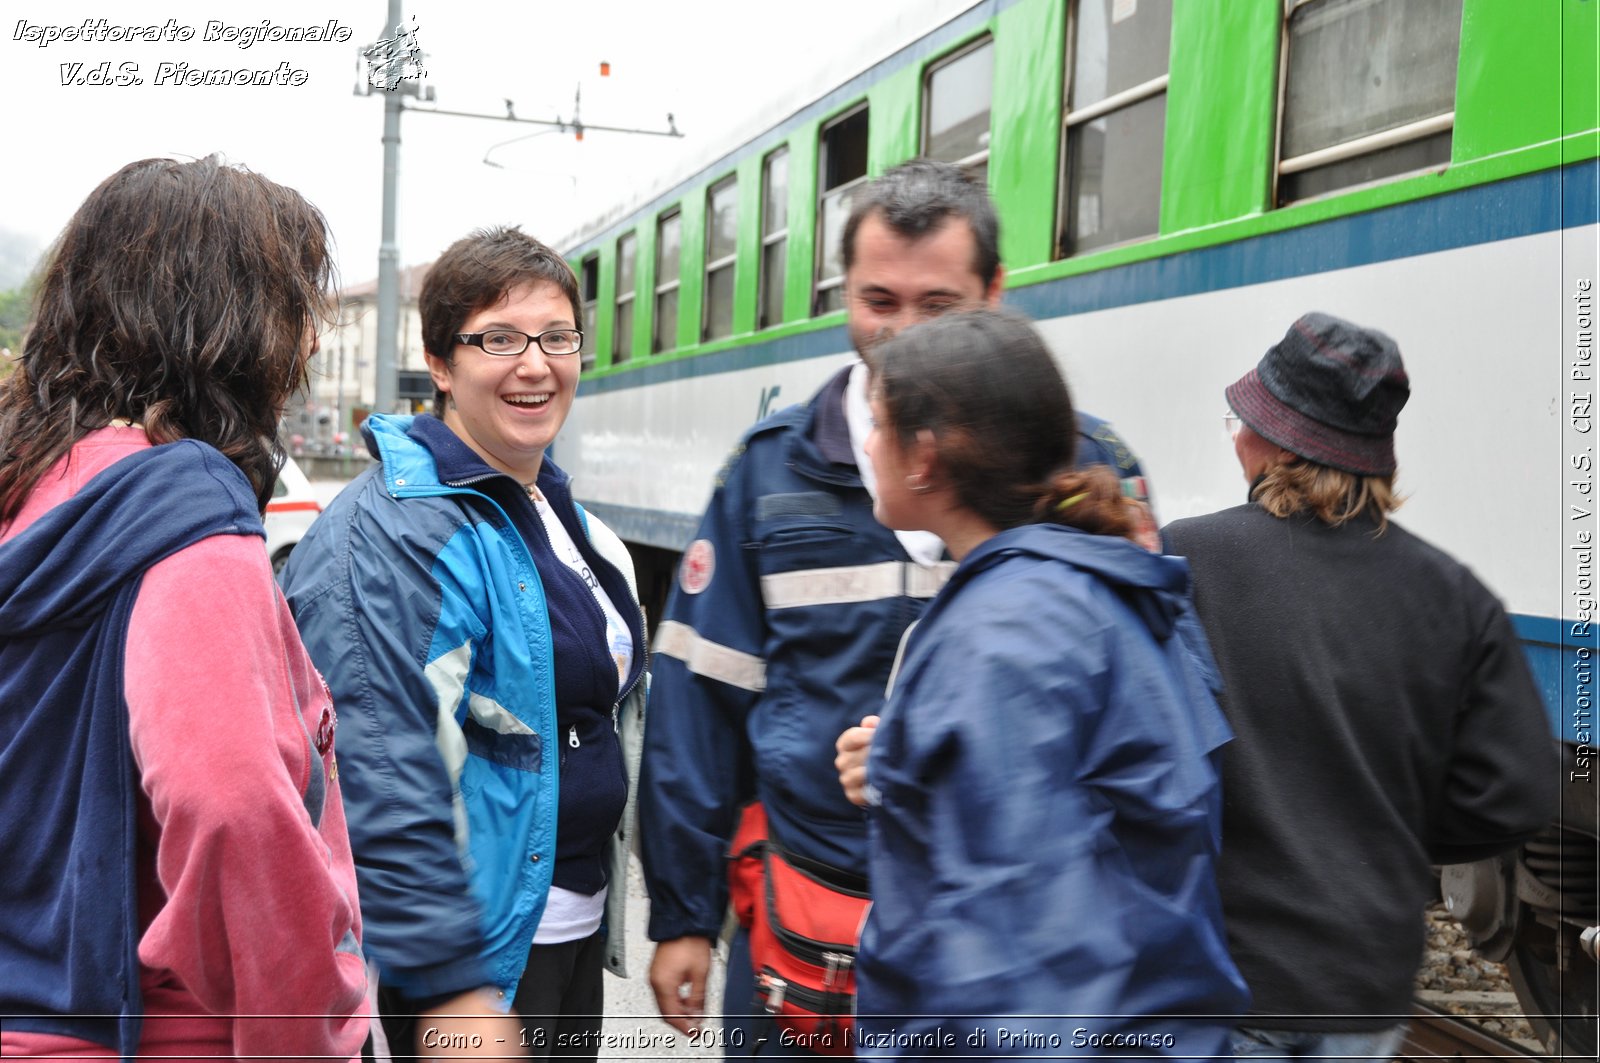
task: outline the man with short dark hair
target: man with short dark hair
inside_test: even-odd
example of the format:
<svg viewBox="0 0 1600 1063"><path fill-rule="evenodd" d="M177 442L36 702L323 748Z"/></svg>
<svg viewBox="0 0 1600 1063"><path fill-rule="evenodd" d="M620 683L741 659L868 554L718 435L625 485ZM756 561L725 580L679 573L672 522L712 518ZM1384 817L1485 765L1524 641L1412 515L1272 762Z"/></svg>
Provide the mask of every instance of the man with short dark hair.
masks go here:
<svg viewBox="0 0 1600 1063"><path fill-rule="evenodd" d="M866 873L866 819L840 790L832 764L834 737L879 707L900 639L954 567L930 532L893 532L874 521L872 469L861 448L870 429L866 364L858 362L834 375L807 403L780 412L750 429L722 472L658 632L640 798L643 856L652 905L650 936L660 942L650 976L664 1019L687 1032L702 1013L712 947L723 926L729 898L726 856L743 805L761 800L774 838L795 855L859 877ZM886 173L858 193L842 236L848 328L857 352L869 363L877 344L915 321L1000 302L1004 273L998 254L998 221L986 191L949 164L913 160ZM1102 421L1081 419L1080 461L1107 463L1140 495L1144 486L1137 460ZM746 932L739 930L730 947L724 1010L731 1016L760 1016ZM727 1054L750 1055L767 1026L749 1019Z"/></svg>
<svg viewBox="0 0 1600 1063"><path fill-rule="evenodd" d="M1393 433L1410 388L1398 349L1388 336L1324 314L1307 314L1225 395L1239 423L1233 441L1252 501L1212 515L1174 522L1164 530L1170 550L1191 562L1195 604L1223 676L1221 703L1236 734L1223 753L1224 845L1218 869L1231 951L1253 994L1253 1012L1235 1032L1235 1054L1266 1059L1301 1057L1389 1060L1401 1038L1424 941L1423 909L1435 890L1429 864L1464 863L1516 847L1554 817L1558 796L1556 747L1517 638L1500 603L1465 567L1388 519L1396 507Z"/></svg>

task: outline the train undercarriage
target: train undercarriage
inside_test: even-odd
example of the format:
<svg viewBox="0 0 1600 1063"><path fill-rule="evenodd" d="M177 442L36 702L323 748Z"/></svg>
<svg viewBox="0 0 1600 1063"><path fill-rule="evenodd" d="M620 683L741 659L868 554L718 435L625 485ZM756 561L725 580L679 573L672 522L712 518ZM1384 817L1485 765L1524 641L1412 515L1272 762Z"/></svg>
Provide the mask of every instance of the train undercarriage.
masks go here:
<svg viewBox="0 0 1600 1063"><path fill-rule="evenodd" d="M1599 1053L1600 1013L1600 914L1597 910L1597 879L1600 875L1600 818L1596 780L1575 775L1574 748L1567 746L1562 808L1558 819L1513 855L1441 869L1441 889L1446 905L1465 928L1475 948L1489 959L1506 963L1514 989L1528 1020L1551 1052L1592 1059Z"/></svg>

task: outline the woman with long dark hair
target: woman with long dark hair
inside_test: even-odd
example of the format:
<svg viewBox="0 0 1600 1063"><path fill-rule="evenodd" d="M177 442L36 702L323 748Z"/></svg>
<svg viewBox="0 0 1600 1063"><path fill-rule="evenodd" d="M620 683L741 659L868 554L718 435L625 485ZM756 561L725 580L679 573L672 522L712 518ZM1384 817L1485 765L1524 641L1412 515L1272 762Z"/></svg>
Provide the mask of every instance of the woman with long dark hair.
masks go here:
<svg viewBox="0 0 1600 1063"><path fill-rule="evenodd" d="M294 191L213 158L184 162L150 158L124 167L90 194L49 254L16 370L0 387L0 855L0 1008L4 1054L50 1057L110 1048L122 1055L352 1057L368 1029L356 888L332 747L333 705L297 636L263 548L261 515L281 461L275 430L286 399L300 384L330 302L332 263L323 216Z"/></svg>
<svg viewBox="0 0 1600 1063"><path fill-rule="evenodd" d="M893 529L928 529L944 540L959 566L906 641L867 765L873 904L864 927L858 972L859 1056L1137 1054L1198 1058L1227 1054L1229 1019L1244 1007L1244 987L1227 952L1214 877L1220 803L1213 753L1228 736L1211 690L1209 655L1188 607L1186 566L1127 541L1139 517L1105 467L1074 468L1073 406L1065 384L1033 327L1006 312L978 311L947 316L906 330L876 352L872 387L875 428L867 446L879 484L875 515Z"/></svg>

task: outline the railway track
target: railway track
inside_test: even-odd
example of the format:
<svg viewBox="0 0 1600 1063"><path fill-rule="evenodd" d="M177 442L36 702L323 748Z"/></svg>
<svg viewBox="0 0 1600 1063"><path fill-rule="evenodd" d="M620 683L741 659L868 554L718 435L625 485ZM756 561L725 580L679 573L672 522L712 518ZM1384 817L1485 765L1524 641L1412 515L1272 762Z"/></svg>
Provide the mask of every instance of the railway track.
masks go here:
<svg viewBox="0 0 1600 1063"><path fill-rule="evenodd" d="M1414 1061L1448 1059L1466 1060L1496 1058L1554 1059L1562 1058L1529 1048L1524 1044L1486 1031L1469 1017L1455 1015L1429 1004L1419 1002L1414 1004L1412 1022L1398 1055L1397 1060Z"/></svg>

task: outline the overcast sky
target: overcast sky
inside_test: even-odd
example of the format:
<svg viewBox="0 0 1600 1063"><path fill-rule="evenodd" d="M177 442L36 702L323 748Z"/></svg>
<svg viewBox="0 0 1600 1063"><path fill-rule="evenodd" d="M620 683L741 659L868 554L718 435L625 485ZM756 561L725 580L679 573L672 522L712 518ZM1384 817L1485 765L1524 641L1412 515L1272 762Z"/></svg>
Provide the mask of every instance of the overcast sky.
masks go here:
<svg viewBox="0 0 1600 1063"><path fill-rule="evenodd" d="M737 146L736 130L747 134L810 101L817 81L836 81L966 7L972 0L588 0L407 0L403 12L422 49L437 108L504 116L509 98L519 118L570 118L581 85L581 117L587 123L664 130L671 111L683 140L590 132L583 141L511 122L408 113L402 120L399 245L404 264L427 262L454 239L480 225L512 222L553 243L658 177ZM383 106L379 95L356 96L352 89L368 72L361 48L391 35L385 0L159 0L7 0L0 43L6 157L0 173L0 228L48 244L92 187L124 163L154 154L193 157L216 152L300 190L327 214L337 242L343 283L355 284L375 276L381 224ZM194 30L192 40L57 41L39 46L48 29L103 18L111 26L175 26ZM264 19L275 25L349 28L348 42L206 41L207 22L258 29ZM259 86L182 85L182 63L190 69L262 69L302 83ZM143 84L93 85L97 71L143 79ZM611 63L611 77L598 75L601 61ZM168 84L156 84L165 63Z"/></svg>

